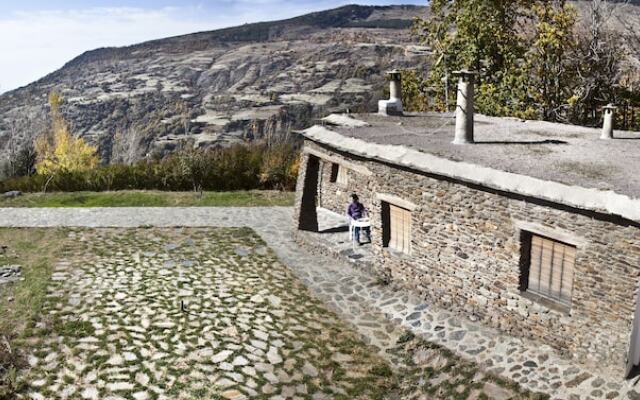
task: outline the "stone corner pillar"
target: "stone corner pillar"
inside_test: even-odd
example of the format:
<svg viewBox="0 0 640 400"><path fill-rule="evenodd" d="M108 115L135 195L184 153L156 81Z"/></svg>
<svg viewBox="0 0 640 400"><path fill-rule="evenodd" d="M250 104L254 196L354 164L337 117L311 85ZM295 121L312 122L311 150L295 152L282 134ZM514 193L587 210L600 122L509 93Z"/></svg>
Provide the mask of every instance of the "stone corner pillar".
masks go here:
<svg viewBox="0 0 640 400"><path fill-rule="evenodd" d="M603 117L604 119L602 133L599 139L608 140L613 139L614 117L615 111L617 108L613 104L609 104L603 108Z"/></svg>
<svg viewBox="0 0 640 400"><path fill-rule="evenodd" d="M394 115L403 115L402 95L401 82L402 84L401 75L401 71L396 69L386 72L390 80L390 100L381 100L378 104L378 113L385 116Z"/></svg>
<svg viewBox="0 0 640 400"><path fill-rule="evenodd" d="M474 143L474 92L475 78L477 74L475 71L462 70L460 71L454 71L453 75L458 77L457 103L456 110L456 120L454 144L461 144Z"/></svg>

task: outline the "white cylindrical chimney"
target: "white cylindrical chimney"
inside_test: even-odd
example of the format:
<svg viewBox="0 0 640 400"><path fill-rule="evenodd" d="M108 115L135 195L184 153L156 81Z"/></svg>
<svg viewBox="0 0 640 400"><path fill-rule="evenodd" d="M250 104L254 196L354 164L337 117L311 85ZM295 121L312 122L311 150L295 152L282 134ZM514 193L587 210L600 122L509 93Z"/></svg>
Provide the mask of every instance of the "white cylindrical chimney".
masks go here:
<svg viewBox="0 0 640 400"><path fill-rule="evenodd" d="M384 115L403 115L401 80L401 72L398 70L387 71L390 81L390 99L379 101L379 114Z"/></svg>
<svg viewBox="0 0 640 400"><path fill-rule="evenodd" d="M454 144L461 144L474 143L474 86L476 73L471 71L464 70L452 72L454 75L459 77L457 95L456 118L455 135Z"/></svg>
<svg viewBox="0 0 640 400"><path fill-rule="evenodd" d="M608 104L607 106L603 107L604 119L602 133L600 138L606 140L613 139L614 117L614 113L617 107L612 104Z"/></svg>
<svg viewBox="0 0 640 400"><path fill-rule="evenodd" d="M390 79L390 100L398 100L401 102L402 97L401 88L401 72L397 70L393 70L388 72Z"/></svg>

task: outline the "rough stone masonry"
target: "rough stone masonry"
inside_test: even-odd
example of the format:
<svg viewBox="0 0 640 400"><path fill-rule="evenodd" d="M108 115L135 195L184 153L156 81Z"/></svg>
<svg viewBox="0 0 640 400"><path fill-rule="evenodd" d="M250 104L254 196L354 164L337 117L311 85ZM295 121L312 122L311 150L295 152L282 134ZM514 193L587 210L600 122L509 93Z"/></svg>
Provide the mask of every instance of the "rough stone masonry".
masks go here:
<svg viewBox="0 0 640 400"><path fill-rule="evenodd" d="M312 220L316 205L343 214L350 194L356 192L371 212L373 249L376 259L376 272L418 293L426 299L463 314L475 316L487 324L517 336L537 339L573 356L583 364L609 366L615 373L624 374L633 319L637 282L640 275L640 224L621 218L509 193L354 156L306 139L296 197L296 218L301 230ZM564 238L577 246L572 302L569 308L556 307L532 298L520 290L522 248L521 235L524 230ZM382 202L395 200L411 208L411 254L398 254L383 246ZM335 163L346 169L347 181L335 182Z"/></svg>

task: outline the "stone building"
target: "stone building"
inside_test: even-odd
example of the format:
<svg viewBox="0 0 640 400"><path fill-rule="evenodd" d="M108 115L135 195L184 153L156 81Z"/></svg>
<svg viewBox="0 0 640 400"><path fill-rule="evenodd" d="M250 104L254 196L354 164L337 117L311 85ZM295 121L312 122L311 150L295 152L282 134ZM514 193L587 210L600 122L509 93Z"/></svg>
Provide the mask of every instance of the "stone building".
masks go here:
<svg viewBox="0 0 640 400"><path fill-rule="evenodd" d="M363 250L369 252L374 270L394 284L416 292L429 301L517 336L528 337L552 346L584 364L605 365L622 376L640 363L640 313L638 305L640 266L640 135L628 132L602 133L598 129L473 115L473 75L461 73L456 117L444 114L402 114L394 103L393 113L386 113L386 103L381 101L379 114L329 116L321 124L303 131L304 146L296 199L296 223L301 235L318 231L318 209L343 215L351 193L357 193L369 211L372 227L372 244ZM612 118L613 108L607 108L605 118Z"/></svg>

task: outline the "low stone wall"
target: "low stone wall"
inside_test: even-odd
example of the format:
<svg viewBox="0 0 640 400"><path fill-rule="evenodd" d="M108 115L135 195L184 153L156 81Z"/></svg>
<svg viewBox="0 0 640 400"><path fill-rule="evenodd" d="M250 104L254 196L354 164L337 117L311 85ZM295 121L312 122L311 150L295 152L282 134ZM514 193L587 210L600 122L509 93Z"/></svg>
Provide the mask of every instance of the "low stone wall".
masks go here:
<svg viewBox="0 0 640 400"><path fill-rule="evenodd" d="M363 203L371 210L373 246L376 262L375 268L394 282L418 293L425 298L457 312L474 315L489 325L514 335L533 338L569 353L583 363L605 365L622 374L626 361L640 273L640 238L638 225L631 222L487 189L440 177L427 175L341 154L307 140L305 146L306 152L303 156L299 186L306 175L305 165L310 157L339 161L365 168L372 174L363 174L351 169L348 185L342 187L330 182L330 162L320 163L318 205L343 213L351 192L358 193ZM571 309L566 311L539 303L520 291L521 230L530 228L573 239L578 245ZM394 196L417 205L412 212L411 255L396 254L383 247L380 194ZM299 188L295 207L299 216L302 187Z"/></svg>

